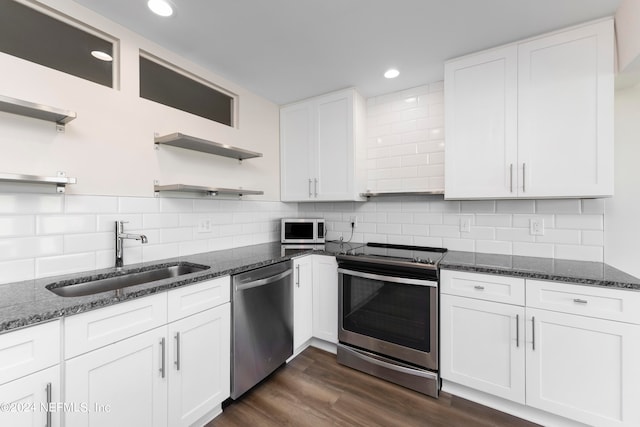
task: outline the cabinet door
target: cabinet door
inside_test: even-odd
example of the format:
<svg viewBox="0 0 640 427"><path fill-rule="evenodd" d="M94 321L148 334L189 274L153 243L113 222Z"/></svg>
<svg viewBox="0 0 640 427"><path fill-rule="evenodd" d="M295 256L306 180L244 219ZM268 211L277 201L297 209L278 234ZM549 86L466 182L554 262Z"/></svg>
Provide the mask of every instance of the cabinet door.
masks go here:
<svg viewBox="0 0 640 427"><path fill-rule="evenodd" d="M314 178L314 196L319 200L353 200L354 196L354 115L354 92L350 90L325 96L316 101L316 119L317 151L316 164L317 174Z"/></svg>
<svg viewBox="0 0 640 427"><path fill-rule="evenodd" d="M525 403L525 353L524 330L524 308L512 305L485 301L449 295L442 295L441 302L441 376L445 379L523 404Z"/></svg>
<svg viewBox="0 0 640 427"><path fill-rule="evenodd" d="M313 255L313 336L326 341L334 343L338 343L338 281L337 264L335 257L327 256Z"/></svg>
<svg viewBox="0 0 640 427"><path fill-rule="evenodd" d="M88 404L88 411L65 411L65 426L96 427L100 426L109 427L117 426L158 427L167 426L167 372L165 347L162 343L165 338L166 327L161 327L90 352L66 361L65 380L65 403Z"/></svg>
<svg viewBox="0 0 640 427"><path fill-rule="evenodd" d="M524 197L600 196L613 194L613 107L614 62L613 21L602 22L518 44L518 143L519 163L524 169L523 181L519 189Z"/></svg>
<svg viewBox="0 0 640 427"><path fill-rule="evenodd" d="M61 382L59 366L54 366L8 383L0 387L0 403L9 407L0 410L0 425L15 427L31 427L38 426L55 427L60 426L60 415L64 410L55 406L61 399L60 386Z"/></svg>
<svg viewBox="0 0 640 427"><path fill-rule="evenodd" d="M306 256L294 260L293 302L294 322L294 332L293 345L294 351L312 338L313 332L313 274L312 264L313 256Z"/></svg>
<svg viewBox="0 0 640 427"><path fill-rule="evenodd" d="M168 366L169 376L169 391L168 422L169 426L189 426L216 409L230 394L230 303L222 305L169 324Z"/></svg>
<svg viewBox="0 0 640 427"><path fill-rule="evenodd" d="M301 201L308 200L313 196L314 184L313 180L316 176L313 162L315 146L314 137L314 120L313 116L314 106L313 102L309 101L282 108L280 112L281 170L281 201Z"/></svg>
<svg viewBox="0 0 640 427"><path fill-rule="evenodd" d="M591 425L604 426L640 426L640 412L638 402L640 394L640 333L637 326L623 323L536 309L527 309L527 388L526 392L528 405Z"/></svg>
<svg viewBox="0 0 640 427"><path fill-rule="evenodd" d="M450 61L445 64L445 130L446 134L445 155L445 197L450 198L491 198L516 197L517 191L517 47L512 45Z"/></svg>

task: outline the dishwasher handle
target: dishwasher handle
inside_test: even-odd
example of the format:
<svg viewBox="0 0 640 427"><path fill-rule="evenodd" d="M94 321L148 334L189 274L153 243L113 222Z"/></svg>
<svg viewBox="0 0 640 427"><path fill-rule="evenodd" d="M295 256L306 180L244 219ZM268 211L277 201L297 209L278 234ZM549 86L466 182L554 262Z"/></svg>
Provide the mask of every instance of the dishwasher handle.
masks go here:
<svg viewBox="0 0 640 427"><path fill-rule="evenodd" d="M270 277L265 278L245 283L240 283L235 285L235 292L237 292L248 289L256 287L262 286L276 282L292 274L292 269L288 269L283 272Z"/></svg>

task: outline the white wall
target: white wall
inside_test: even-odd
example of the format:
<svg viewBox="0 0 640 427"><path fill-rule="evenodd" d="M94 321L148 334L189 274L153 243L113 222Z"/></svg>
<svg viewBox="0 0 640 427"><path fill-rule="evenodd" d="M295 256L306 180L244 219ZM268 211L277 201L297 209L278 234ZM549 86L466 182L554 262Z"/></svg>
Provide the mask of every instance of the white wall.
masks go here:
<svg viewBox="0 0 640 427"><path fill-rule="evenodd" d="M606 201L605 230L605 262L636 276L640 277L640 130L640 85L634 87L617 91L615 101L615 193L614 197Z"/></svg>
<svg viewBox="0 0 640 427"><path fill-rule="evenodd" d="M65 133L56 133L54 124L0 112L0 172L51 175L60 170L78 179L78 184L68 187L69 194L133 196L153 196L153 180L159 180L161 185L177 183L262 190L266 193L260 200L279 201L279 107L206 70L69 0L46 0L42 2L79 21L119 40L120 88L112 89L8 55L0 53L0 94L78 112L78 118L67 125ZM139 98L138 56L141 49L226 89L239 97L239 128L233 128L147 100ZM154 133L163 134L179 132L264 153L264 158L246 160L240 165L237 160L168 147L154 150Z"/></svg>

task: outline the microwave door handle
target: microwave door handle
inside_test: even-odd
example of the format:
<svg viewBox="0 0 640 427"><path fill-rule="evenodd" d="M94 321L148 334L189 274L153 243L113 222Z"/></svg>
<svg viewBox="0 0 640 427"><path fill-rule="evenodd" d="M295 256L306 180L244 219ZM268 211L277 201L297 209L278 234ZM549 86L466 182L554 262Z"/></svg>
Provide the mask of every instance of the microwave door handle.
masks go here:
<svg viewBox="0 0 640 427"><path fill-rule="evenodd" d="M415 285L422 286L437 287L437 282L432 281L408 278L398 277L389 276L363 272L350 270L339 268L337 273L340 273L351 276L369 279L390 282L395 283Z"/></svg>

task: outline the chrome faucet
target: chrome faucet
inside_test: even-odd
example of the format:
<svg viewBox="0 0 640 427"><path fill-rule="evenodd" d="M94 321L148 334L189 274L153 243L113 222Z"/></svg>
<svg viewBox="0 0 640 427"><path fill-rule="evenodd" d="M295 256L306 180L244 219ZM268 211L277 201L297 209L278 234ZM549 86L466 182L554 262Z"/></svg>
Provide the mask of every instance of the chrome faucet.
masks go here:
<svg viewBox="0 0 640 427"><path fill-rule="evenodd" d="M116 239L115 252L115 267L118 268L123 267L123 244L124 239L140 240L142 244L146 244L148 240L146 236L141 234L129 234L123 232L124 224L128 222L125 221L116 221L116 228L115 235Z"/></svg>

